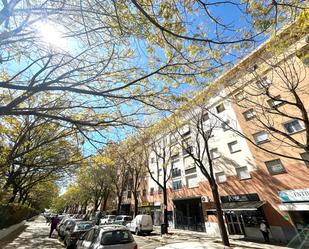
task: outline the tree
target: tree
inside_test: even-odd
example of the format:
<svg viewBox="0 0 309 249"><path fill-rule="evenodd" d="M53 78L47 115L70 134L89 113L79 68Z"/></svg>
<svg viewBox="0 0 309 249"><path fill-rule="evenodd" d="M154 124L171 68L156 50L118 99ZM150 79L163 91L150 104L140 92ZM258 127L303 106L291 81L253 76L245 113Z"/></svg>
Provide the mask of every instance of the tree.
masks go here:
<svg viewBox="0 0 309 249"><path fill-rule="evenodd" d="M45 182L39 183L32 188L28 194L30 196L27 198L25 198L31 207L37 210L43 211L45 207L46 208L50 208L51 205L53 200L58 194L59 189L56 183L57 182L48 181L50 182Z"/></svg>
<svg viewBox="0 0 309 249"><path fill-rule="evenodd" d="M3 144L1 151L2 162L0 166L1 174L5 181L1 188L6 189L12 189L12 194L8 201L13 202L19 193L19 202L23 202L25 197L28 196L29 191L39 183L53 181L62 177L66 174L71 172L81 161L81 155L78 146L73 142L76 134L71 128L64 128L47 120L42 120L38 118L15 118L7 117L1 119L1 137Z"/></svg>
<svg viewBox="0 0 309 249"><path fill-rule="evenodd" d="M142 141L143 141L142 145L145 155L147 168L149 175L154 182L158 185L158 191L161 192L162 190L163 198L163 219L164 227L163 234L168 233L168 217L167 213L168 201L168 182L171 176L173 168L173 159L178 156L179 151L178 147L170 143L170 138L168 134L163 131L167 129L164 129L161 125L164 123L162 122L157 125L146 131L141 131Z"/></svg>
<svg viewBox="0 0 309 249"><path fill-rule="evenodd" d="M87 204L93 204L93 210L96 211L98 210L101 204L103 204L103 210L107 209L106 208L107 201L113 188L111 186L114 175L114 168L112 162L108 158L97 155L91 158L80 170L77 176L77 186L83 191L85 196L86 196Z"/></svg>
<svg viewBox="0 0 309 249"><path fill-rule="evenodd" d="M199 104L198 102L192 101L176 115L170 118L170 133L173 137L173 139L182 149L184 154L188 155L192 160L195 166L199 168L201 172L206 178L209 184L212 194L215 206L222 243L226 246L230 245L228 236L223 216L223 212L221 206L220 193L219 195L218 187L214 173L214 170L217 166L211 153L210 139L213 135L214 130L221 128L221 122L220 122L208 112L208 107L204 104Z"/></svg>
<svg viewBox="0 0 309 249"><path fill-rule="evenodd" d="M147 171L146 167L147 163L146 157L142 147L141 141L136 137L133 136L126 139L121 145L123 149L118 150L118 154L121 161L122 160L126 166L128 170L128 184L127 188L130 190L133 195L134 201L134 215L135 217L138 213L139 199L141 195L141 190L140 188L143 182L146 175L146 171Z"/></svg>
<svg viewBox="0 0 309 249"><path fill-rule="evenodd" d="M288 3L276 1L245 1L227 2L215 1L211 3L199 0L186 2L180 1L106 1L94 0L85 2L67 1L40 1L8 0L3 2L0 12L1 81L0 79L1 97L0 116L34 116L52 119L64 124L71 123L79 130L86 127L86 131L109 127L117 127L134 123L136 115L142 115L146 112L169 109L168 103L175 101L173 89L183 82L205 82L204 77L212 77L223 69L231 61L232 55L227 59L226 54L235 52L241 48L246 49L260 38L260 34L285 20L291 20L298 11L306 7L305 2L293 0ZM215 12L220 8L228 8L236 12L235 19L245 21L232 23L229 16L226 21ZM192 19L200 15L200 22L195 27ZM24 104L32 101L30 106ZM145 46L138 45L145 42Z"/></svg>

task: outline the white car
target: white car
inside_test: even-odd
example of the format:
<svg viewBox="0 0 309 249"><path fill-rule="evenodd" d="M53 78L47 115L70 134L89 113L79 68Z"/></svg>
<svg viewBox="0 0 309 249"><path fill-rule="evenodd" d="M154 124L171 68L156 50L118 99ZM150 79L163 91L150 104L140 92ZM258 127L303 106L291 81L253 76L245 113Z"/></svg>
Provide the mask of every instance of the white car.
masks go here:
<svg viewBox="0 0 309 249"><path fill-rule="evenodd" d="M149 234L153 231L153 223L152 219L150 215L140 214L142 215L137 215L131 222L126 225L126 226L130 231L135 233L136 234L146 233Z"/></svg>
<svg viewBox="0 0 309 249"><path fill-rule="evenodd" d="M100 220L100 225L110 224L113 223L114 219L115 221L116 215L107 215L105 216L101 219Z"/></svg>
<svg viewBox="0 0 309 249"><path fill-rule="evenodd" d="M137 245L130 231L126 227L119 225L107 225L103 226L96 226L84 234L78 241L76 245L76 249L134 249L138 249Z"/></svg>

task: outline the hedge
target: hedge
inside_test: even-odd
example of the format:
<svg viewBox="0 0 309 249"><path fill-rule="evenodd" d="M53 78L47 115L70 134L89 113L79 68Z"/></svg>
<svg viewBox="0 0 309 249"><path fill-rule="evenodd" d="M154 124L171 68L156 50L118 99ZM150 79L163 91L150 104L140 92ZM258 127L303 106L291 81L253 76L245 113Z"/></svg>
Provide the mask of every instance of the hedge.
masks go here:
<svg viewBox="0 0 309 249"><path fill-rule="evenodd" d="M8 227L12 225L17 224L24 220L28 219L34 216L39 214L39 211L36 210L27 206L20 205L16 204L12 203L14 204L0 205L0 229Z"/></svg>

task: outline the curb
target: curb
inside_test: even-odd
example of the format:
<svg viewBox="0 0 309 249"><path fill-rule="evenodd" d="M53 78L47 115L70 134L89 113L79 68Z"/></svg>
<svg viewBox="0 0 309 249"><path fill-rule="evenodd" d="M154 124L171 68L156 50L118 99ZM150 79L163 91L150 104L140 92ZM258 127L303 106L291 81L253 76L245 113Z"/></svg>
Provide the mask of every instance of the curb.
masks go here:
<svg viewBox="0 0 309 249"><path fill-rule="evenodd" d="M26 220L23 221L17 224L11 226L7 228L4 228L0 230L0 240L7 236L22 226L26 223Z"/></svg>

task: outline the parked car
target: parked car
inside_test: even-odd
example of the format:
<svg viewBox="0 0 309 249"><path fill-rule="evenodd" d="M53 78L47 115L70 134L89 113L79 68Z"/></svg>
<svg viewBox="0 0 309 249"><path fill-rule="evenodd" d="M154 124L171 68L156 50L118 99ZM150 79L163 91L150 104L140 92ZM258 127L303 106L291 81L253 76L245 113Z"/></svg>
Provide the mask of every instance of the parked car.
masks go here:
<svg viewBox="0 0 309 249"><path fill-rule="evenodd" d="M130 231L126 227L119 225L107 225L103 226L96 226L84 234L78 241L76 245L78 249L134 249L138 248L136 243Z"/></svg>
<svg viewBox="0 0 309 249"><path fill-rule="evenodd" d="M124 225L125 225L130 222L132 221L132 217L131 216L123 215L118 215L113 222L113 224Z"/></svg>
<svg viewBox="0 0 309 249"><path fill-rule="evenodd" d="M75 248L76 243L80 237L82 235L93 227L93 222L89 221L74 221L72 225L72 226L66 228L65 232L64 241L65 246L69 249L70 248Z"/></svg>
<svg viewBox="0 0 309 249"><path fill-rule="evenodd" d="M115 220L116 216L114 215L108 215L104 216L101 220L100 218L100 224L106 225L104 224L110 224Z"/></svg>
<svg viewBox="0 0 309 249"><path fill-rule="evenodd" d="M81 219L75 219L69 218L67 219L59 226L58 230L58 234L60 238L60 239L64 239L65 235L65 231L69 230L73 226L74 226L76 221L81 221Z"/></svg>
<svg viewBox="0 0 309 249"><path fill-rule="evenodd" d="M135 233L136 234L146 233L149 234L153 231L153 224L152 219L150 215L140 214L142 215L137 215L131 222L126 225L126 226L130 231Z"/></svg>

